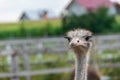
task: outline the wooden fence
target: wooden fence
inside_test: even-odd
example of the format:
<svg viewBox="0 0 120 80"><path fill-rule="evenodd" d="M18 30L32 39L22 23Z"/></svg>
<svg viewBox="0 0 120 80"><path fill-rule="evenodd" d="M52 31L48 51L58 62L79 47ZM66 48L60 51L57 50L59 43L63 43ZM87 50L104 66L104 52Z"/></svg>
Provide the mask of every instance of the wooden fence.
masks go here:
<svg viewBox="0 0 120 80"><path fill-rule="evenodd" d="M0 78L10 77L11 79L12 80L19 80L20 75L25 77L25 80L31 80L30 76L42 74L60 73L65 72L69 72L73 69L68 67L66 68L60 68L44 70L30 71L30 66L31 64L29 60L29 55L32 54L36 55L37 54L53 54L54 53L58 54L68 53L69 51L68 42L62 37L58 37L60 38L50 38L28 39L9 40L1 40L0 43L0 57L7 56L9 60L8 60L10 64L9 66L10 68L10 72L2 73L0 73ZM119 54L120 52L120 36L118 33L117 35L113 35L97 36L94 37L96 46L95 45L95 49L100 55L103 51L108 50L117 50ZM23 61L23 65L25 70L23 71L19 71L19 67L17 59L17 56L21 56ZM100 65L100 68L116 67L120 67L120 63L116 63L107 65L106 64Z"/></svg>

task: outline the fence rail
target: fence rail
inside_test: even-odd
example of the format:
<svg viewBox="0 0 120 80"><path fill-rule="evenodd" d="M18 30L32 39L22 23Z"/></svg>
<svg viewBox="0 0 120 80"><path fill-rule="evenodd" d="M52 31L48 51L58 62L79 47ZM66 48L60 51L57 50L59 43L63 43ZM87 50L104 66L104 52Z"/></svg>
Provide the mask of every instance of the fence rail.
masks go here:
<svg viewBox="0 0 120 80"><path fill-rule="evenodd" d="M11 77L18 76L16 77L20 76L19 77L25 76L29 76L40 75L53 74L61 73L66 72L70 72L74 69L71 67L72 68L64 67L66 68L62 68L48 69L43 70L29 71L24 71L13 73L7 73L9 72L5 73L0 73L0 78ZM100 68L119 68L120 67L120 63L115 63L113 64L103 64L98 67Z"/></svg>

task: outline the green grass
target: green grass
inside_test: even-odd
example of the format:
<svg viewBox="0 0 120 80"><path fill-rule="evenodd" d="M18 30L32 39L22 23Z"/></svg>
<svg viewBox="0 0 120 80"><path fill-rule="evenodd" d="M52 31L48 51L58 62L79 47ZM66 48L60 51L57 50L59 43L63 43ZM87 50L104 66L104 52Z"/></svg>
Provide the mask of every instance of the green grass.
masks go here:
<svg viewBox="0 0 120 80"><path fill-rule="evenodd" d="M60 19L56 19L54 20L44 20L40 21L42 20L38 21L28 21L13 23L0 23L0 31L9 31L13 30L11 31L20 29L21 26L24 26L25 29L38 28L42 28L48 25L50 25L55 28L58 27L56 28L61 27L61 20Z"/></svg>
<svg viewBox="0 0 120 80"><path fill-rule="evenodd" d="M17 38L22 38L31 37L38 38L36 37L51 36L57 36L62 34L62 29L61 25L62 27L61 19L54 19L52 20L47 20L31 21L24 21L23 23L23 21L15 23L1 23L0 26L0 39L4 39Z"/></svg>
<svg viewBox="0 0 120 80"><path fill-rule="evenodd" d="M1 22L0 27L0 31L4 31L13 30L17 30L19 27L19 23L4 23L2 24Z"/></svg>

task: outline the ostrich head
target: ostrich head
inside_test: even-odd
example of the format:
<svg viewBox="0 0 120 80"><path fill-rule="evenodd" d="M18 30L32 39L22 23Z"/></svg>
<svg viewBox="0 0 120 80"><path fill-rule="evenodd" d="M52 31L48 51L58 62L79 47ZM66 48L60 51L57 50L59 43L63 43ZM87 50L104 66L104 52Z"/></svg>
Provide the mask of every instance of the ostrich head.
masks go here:
<svg viewBox="0 0 120 80"><path fill-rule="evenodd" d="M65 38L68 40L69 44L69 45L74 51L74 52L78 54L79 52L79 55L83 53L86 53L92 46L92 32L89 31L84 29L74 29L76 30L72 30L68 32L67 33Z"/></svg>

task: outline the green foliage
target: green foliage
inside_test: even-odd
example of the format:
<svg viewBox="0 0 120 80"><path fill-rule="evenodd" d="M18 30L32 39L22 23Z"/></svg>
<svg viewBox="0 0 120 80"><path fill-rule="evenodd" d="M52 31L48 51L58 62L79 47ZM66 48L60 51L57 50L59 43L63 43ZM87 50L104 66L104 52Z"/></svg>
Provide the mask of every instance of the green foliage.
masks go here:
<svg viewBox="0 0 120 80"><path fill-rule="evenodd" d="M120 26L118 26L115 20L115 17L111 15L108 14L107 8L104 8L102 7L100 8L94 12L89 13L81 15L82 16L78 16L74 14L73 14L70 16L65 16L62 20L63 28L64 32L65 32L72 29L77 28L83 28L88 29L94 32L95 33L99 34L100 33L112 33L110 32L120 31ZM118 29L119 27L119 30Z"/></svg>
<svg viewBox="0 0 120 80"><path fill-rule="evenodd" d="M100 73L103 75L110 77L110 80L120 80L119 72L120 73L119 65L118 65L120 61L119 50L115 50L117 49L113 50L106 50L101 53L102 54L97 54L97 58L96 59L98 60L98 64L101 65L106 66L104 65L109 65L107 68L107 66L103 68L100 68Z"/></svg>

